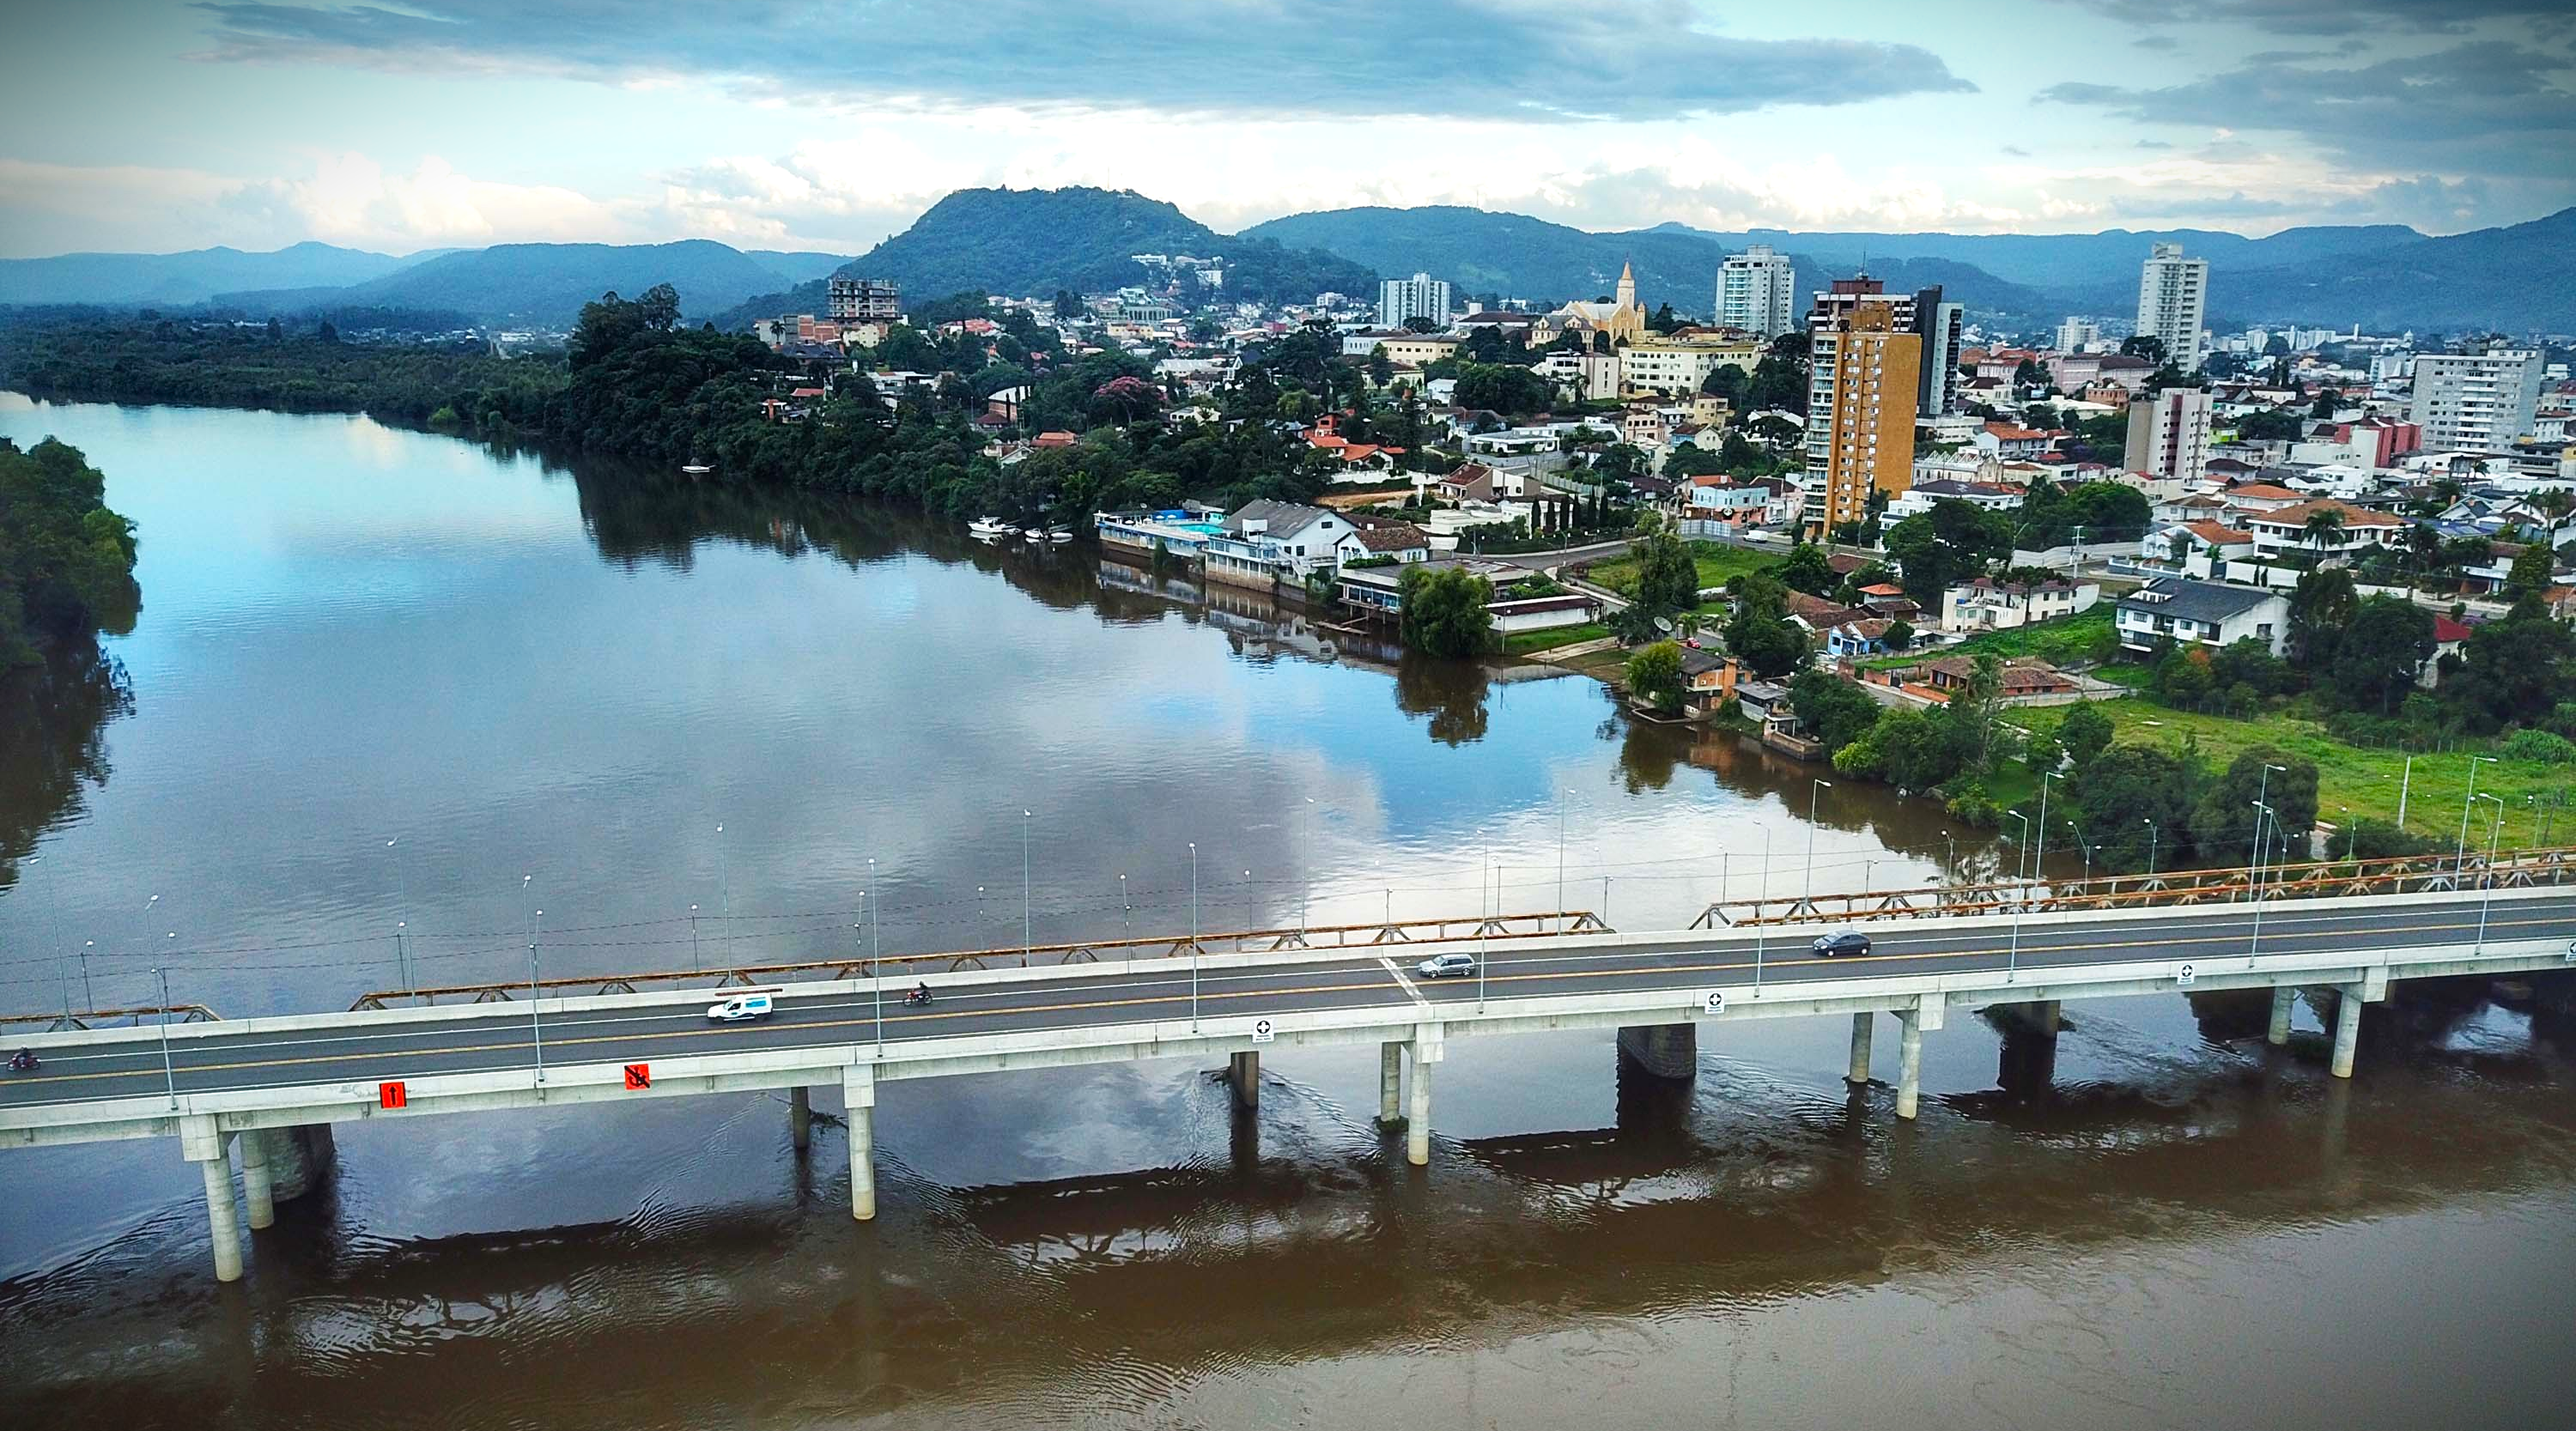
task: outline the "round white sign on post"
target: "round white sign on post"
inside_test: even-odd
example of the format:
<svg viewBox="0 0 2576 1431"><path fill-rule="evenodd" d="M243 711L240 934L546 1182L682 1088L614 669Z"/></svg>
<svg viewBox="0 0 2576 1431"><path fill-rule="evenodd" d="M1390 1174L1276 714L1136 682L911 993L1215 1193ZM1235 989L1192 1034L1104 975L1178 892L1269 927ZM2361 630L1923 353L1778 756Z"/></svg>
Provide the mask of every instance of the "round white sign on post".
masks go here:
<svg viewBox="0 0 2576 1431"><path fill-rule="evenodd" d="M1253 1028L1251 1038L1254 1043L1267 1043L1273 1041L1275 1031L1271 1020L1264 1018L1257 1021Z"/></svg>
<svg viewBox="0 0 2576 1431"><path fill-rule="evenodd" d="M1722 991L1710 991L1703 996L1703 1010L1710 1015L1724 1014L1726 1007L1726 994Z"/></svg>
<svg viewBox="0 0 2576 1431"><path fill-rule="evenodd" d="M2175 975L2177 985L2181 987L2189 987L2194 983L2196 976L2196 967L2190 963L2185 963L2178 966Z"/></svg>

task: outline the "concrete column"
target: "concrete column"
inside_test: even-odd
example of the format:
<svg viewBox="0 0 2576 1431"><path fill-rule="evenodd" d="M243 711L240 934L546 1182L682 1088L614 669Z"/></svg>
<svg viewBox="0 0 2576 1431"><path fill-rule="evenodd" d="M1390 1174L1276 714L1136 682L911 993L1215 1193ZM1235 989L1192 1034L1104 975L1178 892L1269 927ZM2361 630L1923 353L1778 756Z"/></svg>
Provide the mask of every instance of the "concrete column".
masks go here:
<svg viewBox="0 0 2576 1431"><path fill-rule="evenodd" d="M220 1282L239 1281L243 1272L241 1237L229 1158L229 1136L220 1132L211 1116L190 1114L179 1121L183 1157L200 1165L204 1182L216 1276Z"/></svg>
<svg viewBox="0 0 2576 1431"><path fill-rule="evenodd" d="M1413 1069L1409 1116L1407 1124L1407 1162L1416 1167L1427 1166L1429 1155L1431 1086L1432 1064L1417 1060Z"/></svg>
<svg viewBox="0 0 2576 1431"><path fill-rule="evenodd" d="M807 1151L810 1145L810 1093L805 1086L791 1087L789 1118L792 1145L799 1154Z"/></svg>
<svg viewBox="0 0 2576 1431"><path fill-rule="evenodd" d="M2266 1036L2268 1044L2276 1047L2285 1046L2290 1036L2296 996L2295 989L2287 985L2274 986L2271 992L2270 1021Z"/></svg>
<svg viewBox="0 0 2576 1431"><path fill-rule="evenodd" d="M2349 1079L2353 1073L2363 1000L2361 988L2354 986L2344 986L2338 989L2333 1045L2330 1071L2335 1078Z"/></svg>
<svg viewBox="0 0 2576 1431"><path fill-rule="evenodd" d="M254 1230L266 1229L274 1223L274 1186L269 1157L269 1139L262 1135L266 1130L254 1130L238 1135L242 1167L242 1188L248 1226Z"/></svg>
<svg viewBox="0 0 2576 1431"><path fill-rule="evenodd" d="M1866 1085L1870 1078L1874 1016L1872 1012L1864 1011L1853 1014L1847 1082L1854 1085Z"/></svg>
<svg viewBox="0 0 2576 1431"><path fill-rule="evenodd" d="M1923 1020L1918 1012L1901 1010L1897 1014L1900 1024L1900 1071L1896 1112L1901 1119L1911 1120L1917 1116L1920 1085L1920 1064Z"/></svg>
<svg viewBox="0 0 2576 1431"><path fill-rule="evenodd" d="M1241 1051L1231 1055L1229 1061L1229 1082L1236 1106L1247 1112L1257 1110L1259 1098L1260 1056L1257 1051Z"/></svg>
<svg viewBox="0 0 2576 1431"><path fill-rule="evenodd" d="M1689 1023L1623 1027L1618 1030L1617 1044L1621 1053L1643 1070L1658 1077L1678 1081L1692 1080L1696 1072L1696 1025Z"/></svg>
<svg viewBox="0 0 2576 1431"><path fill-rule="evenodd" d="M1407 1160L1413 1167L1427 1166L1429 1158L1432 1068L1445 1057L1445 1045L1440 1024L1418 1025L1412 1044L1412 1081L1407 1129Z"/></svg>
<svg viewBox="0 0 2576 1431"><path fill-rule="evenodd" d="M1404 1044L1390 1041L1381 1044L1380 1097L1377 1120L1381 1128L1391 1128L1403 1122L1403 1078Z"/></svg>
<svg viewBox="0 0 2576 1431"><path fill-rule="evenodd" d="M846 1109L854 1220L869 1221L876 1216L876 1191L873 1164L873 1110L877 1096L874 1070L854 1064L844 1069L843 1088Z"/></svg>
<svg viewBox="0 0 2576 1431"><path fill-rule="evenodd" d="M264 1129L242 1135L246 1138L256 1137L263 1141L275 1201L286 1202L305 1196L320 1187L336 1162L336 1144L328 1123Z"/></svg>

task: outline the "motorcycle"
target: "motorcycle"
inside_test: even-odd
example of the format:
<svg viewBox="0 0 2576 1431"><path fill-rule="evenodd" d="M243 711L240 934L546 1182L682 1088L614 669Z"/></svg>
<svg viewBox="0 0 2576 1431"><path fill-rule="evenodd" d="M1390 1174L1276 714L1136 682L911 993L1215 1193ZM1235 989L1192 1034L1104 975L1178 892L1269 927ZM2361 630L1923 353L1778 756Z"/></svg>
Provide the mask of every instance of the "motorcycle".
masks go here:
<svg viewBox="0 0 2576 1431"><path fill-rule="evenodd" d="M921 1007L929 1006L933 1001L930 991L925 988L918 988L905 994L903 1001L906 1006Z"/></svg>
<svg viewBox="0 0 2576 1431"><path fill-rule="evenodd" d="M14 1072L33 1072L40 1068L40 1059L31 1051L21 1049L9 1059L9 1068Z"/></svg>

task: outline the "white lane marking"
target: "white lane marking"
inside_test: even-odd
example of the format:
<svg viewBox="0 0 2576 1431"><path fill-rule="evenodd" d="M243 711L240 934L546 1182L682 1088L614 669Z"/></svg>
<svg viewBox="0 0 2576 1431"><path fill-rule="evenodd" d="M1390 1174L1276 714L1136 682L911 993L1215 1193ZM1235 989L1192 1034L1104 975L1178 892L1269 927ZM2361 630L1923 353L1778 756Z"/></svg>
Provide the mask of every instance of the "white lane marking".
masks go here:
<svg viewBox="0 0 2576 1431"><path fill-rule="evenodd" d="M1418 1007L1428 1010L1432 1007L1422 993L1390 958L1382 957L1378 961Z"/></svg>

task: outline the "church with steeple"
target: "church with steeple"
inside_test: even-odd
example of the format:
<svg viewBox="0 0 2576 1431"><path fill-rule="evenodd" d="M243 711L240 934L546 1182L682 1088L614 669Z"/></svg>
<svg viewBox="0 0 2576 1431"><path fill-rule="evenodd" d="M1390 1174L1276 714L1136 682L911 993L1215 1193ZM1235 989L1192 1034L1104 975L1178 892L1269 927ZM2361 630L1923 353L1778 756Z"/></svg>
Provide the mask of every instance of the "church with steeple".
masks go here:
<svg viewBox="0 0 2576 1431"><path fill-rule="evenodd" d="M1615 300L1609 303L1573 301L1545 316L1534 328L1531 339L1533 346L1544 346L1567 332L1607 334L1607 347L1617 348L1646 335L1648 313L1638 299L1632 264L1625 263L1615 290Z"/></svg>

